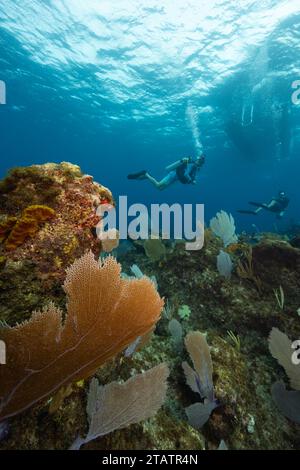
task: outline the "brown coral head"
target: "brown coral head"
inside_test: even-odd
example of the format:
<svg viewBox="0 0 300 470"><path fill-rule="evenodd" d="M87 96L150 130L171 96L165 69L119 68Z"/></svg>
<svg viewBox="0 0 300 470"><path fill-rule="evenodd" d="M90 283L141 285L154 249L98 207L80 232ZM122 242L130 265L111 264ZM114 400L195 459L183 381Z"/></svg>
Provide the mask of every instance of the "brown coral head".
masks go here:
<svg viewBox="0 0 300 470"><path fill-rule="evenodd" d="M122 351L138 337L144 335L153 328L160 316L163 306L163 302L151 281L147 278L127 280L121 278L121 267L113 257L109 257L99 264L94 258L93 254L89 252L79 259L68 269L64 288L68 296L67 315L62 323L62 311L51 304L41 312L34 313L29 321L15 327L0 329L0 339L5 342L7 351L6 365L0 367L0 421L24 410L40 400L49 397L62 387L92 375L104 363Z"/></svg>

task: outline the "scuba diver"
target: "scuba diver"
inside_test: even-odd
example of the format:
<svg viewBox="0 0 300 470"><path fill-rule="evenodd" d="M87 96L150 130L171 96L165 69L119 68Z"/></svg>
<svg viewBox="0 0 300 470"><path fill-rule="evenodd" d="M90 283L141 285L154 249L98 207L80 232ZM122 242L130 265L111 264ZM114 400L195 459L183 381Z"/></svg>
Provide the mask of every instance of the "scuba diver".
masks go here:
<svg viewBox="0 0 300 470"><path fill-rule="evenodd" d="M205 161L205 157L203 154L196 158L195 160L190 157L184 158L175 162L167 167L165 168L168 173L162 180L158 181L145 170L140 172L128 175L127 178L131 180L143 180L148 179L157 189L162 190L167 188L174 183L178 181L183 184L196 184L196 180L197 174L200 169Z"/></svg>
<svg viewBox="0 0 300 470"><path fill-rule="evenodd" d="M239 213L246 214L257 215L260 211L265 210L277 214L277 218L282 218L290 202L284 191L279 191L278 196L273 198L269 203L263 203L249 202L249 204L257 208L254 210L238 210Z"/></svg>

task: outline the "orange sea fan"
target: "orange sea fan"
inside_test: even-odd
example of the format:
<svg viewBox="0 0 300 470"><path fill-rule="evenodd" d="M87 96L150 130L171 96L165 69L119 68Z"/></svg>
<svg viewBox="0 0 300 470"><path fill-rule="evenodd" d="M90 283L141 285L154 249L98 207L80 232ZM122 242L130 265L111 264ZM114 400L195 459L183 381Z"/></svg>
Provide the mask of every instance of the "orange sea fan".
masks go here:
<svg viewBox="0 0 300 470"><path fill-rule="evenodd" d="M163 302L151 281L146 278L130 280L121 279L121 267L114 258L109 257L99 264L91 252L78 259L68 270L64 288L68 296L67 314L62 324L62 311L51 304L41 312L34 313L30 320L13 328L4 328L0 330L0 339L6 343L7 356L6 365L0 366L0 421L24 410L40 400L50 396L63 386L90 376L103 364L132 343L138 336L142 336L152 329L159 318L163 307Z"/></svg>

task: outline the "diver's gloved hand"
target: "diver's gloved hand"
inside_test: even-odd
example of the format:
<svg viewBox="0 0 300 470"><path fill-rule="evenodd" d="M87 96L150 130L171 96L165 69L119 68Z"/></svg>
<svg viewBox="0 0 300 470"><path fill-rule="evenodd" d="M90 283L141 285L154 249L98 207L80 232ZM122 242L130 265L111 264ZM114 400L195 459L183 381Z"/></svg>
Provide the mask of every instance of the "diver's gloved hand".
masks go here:
<svg viewBox="0 0 300 470"><path fill-rule="evenodd" d="M187 164L191 162L191 157L186 157L181 159L182 163L186 163Z"/></svg>

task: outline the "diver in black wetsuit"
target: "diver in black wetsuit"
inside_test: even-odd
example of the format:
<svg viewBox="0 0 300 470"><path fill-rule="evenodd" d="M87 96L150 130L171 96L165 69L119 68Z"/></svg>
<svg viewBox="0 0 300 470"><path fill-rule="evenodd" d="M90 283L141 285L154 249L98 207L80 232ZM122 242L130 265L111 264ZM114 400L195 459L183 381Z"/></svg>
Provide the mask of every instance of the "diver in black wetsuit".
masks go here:
<svg viewBox="0 0 300 470"><path fill-rule="evenodd" d="M184 158L168 166L166 169L168 173L162 180L158 181L145 170L137 173L128 175L127 179L136 180L143 180L148 179L157 189L161 190L165 189L177 181L183 184L196 184L196 180L197 174L200 169L205 161L205 156L201 155L195 159L195 160L189 157L188 158Z"/></svg>
<svg viewBox="0 0 300 470"><path fill-rule="evenodd" d="M239 210L238 213L246 214L257 215L260 211L265 210L276 214L279 219L283 217L286 210L289 204L290 200L286 195L284 191L280 191L277 197L273 197L271 201L268 204L264 203L248 202L252 205L256 207L256 210Z"/></svg>

